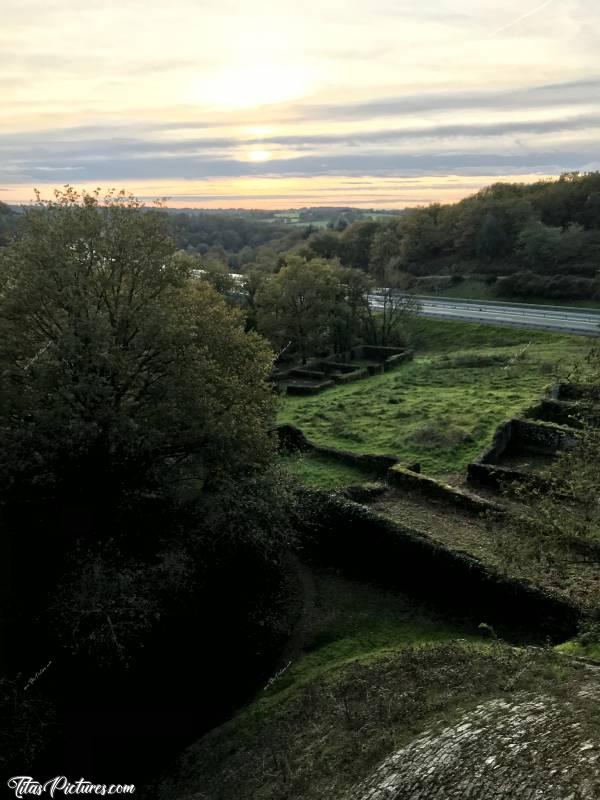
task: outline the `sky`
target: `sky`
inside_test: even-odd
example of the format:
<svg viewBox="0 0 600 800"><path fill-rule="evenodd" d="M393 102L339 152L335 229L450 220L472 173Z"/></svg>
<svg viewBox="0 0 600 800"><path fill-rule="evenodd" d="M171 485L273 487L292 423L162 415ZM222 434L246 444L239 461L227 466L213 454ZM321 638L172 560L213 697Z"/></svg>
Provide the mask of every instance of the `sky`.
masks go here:
<svg viewBox="0 0 600 800"><path fill-rule="evenodd" d="M456 200L498 180L530 181L567 171L600 169L600 4L595 0L418 0L255 0L0 0L0 200L11 203L30 202L37 186L48 197L56 186L123 188L147 200L164 196L170 206L281 208L321 205L397 208Z"/></svg>

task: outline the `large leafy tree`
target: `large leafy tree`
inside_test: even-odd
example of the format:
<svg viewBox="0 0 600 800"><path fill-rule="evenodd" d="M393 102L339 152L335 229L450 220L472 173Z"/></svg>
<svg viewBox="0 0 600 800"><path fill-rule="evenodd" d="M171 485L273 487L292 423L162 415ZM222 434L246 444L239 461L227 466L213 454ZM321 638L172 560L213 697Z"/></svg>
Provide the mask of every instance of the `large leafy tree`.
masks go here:
<svg viewBox="0 0 600 800"><path fill-rule="evenodd" d="M49 202L39 201L24 214L22 236L4 251L0 266L0 388L3 400L0 409L0 479L5 488L30 494L37 486L53 497L62 486L72 497L103 504L141 490L177 485L192 478L205 488L268 462L272 451L268 428L273 412L273 398L265 380L271 366L272 354L262 338L244 331L243 321L206 282L190 280L187 260L175 258L164 215L123 194L100 197L98 193L80 194L68 187Z"/></svg>
<svg viewBox="0 0 600 800"><path fill-rule="evenodd" d="M337 265L322 258L304 259L296 254L287 258L287 265L263 285L257 298L259 327L280 348L290 348L298 354L304 364L308 357L331 347L337 304L343 289L341 281L341 270Z"/></svg>
<svg viewBox="0 0 600 800"><path fill-rule="evenodd" d="M180 603L188 603L251 565L257 572L275 561L291 538L287 508L294 501L283 478L271 470L274 443L272 433L275 398L268 382L273 356L267 341L246 329L243 312L233 309L209 282L189 275L195 260L177 255L163 211L146 208L128 195L80 194L68 187L49 202L40 201L23 214L21 235L2 252L0 263L0 511L13 574L27 571L29 582L12 586L10 600L26 620L45 620L61 644L106 665L128 663L150 637L162 617L179 613ZM262 580L256 594L276 591Z"/></svg>

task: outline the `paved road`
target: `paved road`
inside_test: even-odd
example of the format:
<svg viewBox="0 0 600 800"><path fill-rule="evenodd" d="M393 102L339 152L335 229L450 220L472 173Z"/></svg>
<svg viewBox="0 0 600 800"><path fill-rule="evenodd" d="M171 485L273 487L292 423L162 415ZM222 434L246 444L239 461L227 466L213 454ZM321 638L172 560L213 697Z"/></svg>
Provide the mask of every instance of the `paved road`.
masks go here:
<svg viewBox="0 0 600 800"><path fill-rule="evenodd" d="M455 301L448 299L438 299L427 297L418 297L420 308L419 313L424 316L475 322L535 329L543 329L590 336L600 336L600 313L584 309L568 309L558 306L532 306L524 304L493 304L480 301ZM381 295L373 294L370 299L373 308L380 308L382 303Z"/></svg>

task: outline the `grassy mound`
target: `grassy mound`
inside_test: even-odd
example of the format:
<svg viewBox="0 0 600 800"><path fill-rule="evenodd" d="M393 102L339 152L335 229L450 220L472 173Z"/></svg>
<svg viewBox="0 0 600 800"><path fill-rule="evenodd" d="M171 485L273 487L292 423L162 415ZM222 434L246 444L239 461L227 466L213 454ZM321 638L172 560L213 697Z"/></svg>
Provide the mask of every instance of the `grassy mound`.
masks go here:
<svg viewBox="0 0 600 800"><path fill-rule="evenodd" d="M457 641L400 648L365 659L357 659L319 676L274 704L256 703L241 715L188 749L171 775L163 780L158 795L161 800L182 800L186 798L222 800L342 800L349 790L371 772L390 753L409 742L429 725L452 722L484 699L498 697L511 698L523 689L566 696L576 679L576 669L545 653L520 651L497 644L483 645Z"/></svg>

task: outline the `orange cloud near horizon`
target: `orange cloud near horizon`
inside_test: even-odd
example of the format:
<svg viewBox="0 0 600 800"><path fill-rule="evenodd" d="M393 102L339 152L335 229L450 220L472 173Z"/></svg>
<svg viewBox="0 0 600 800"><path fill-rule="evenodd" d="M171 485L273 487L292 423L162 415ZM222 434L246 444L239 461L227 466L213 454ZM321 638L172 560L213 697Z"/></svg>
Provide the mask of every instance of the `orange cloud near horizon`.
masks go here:
<svg viewBox="0 0 600 800"><path fill-rule="evenodd" d="M123 189L148 202L161 198L171 208L241 209L279 210L312 206L349 206L379 209L400 209L435 203L453 203L494 183L501 182L529 183L558 176L532 173L525 175L478 175L474 176L452 175L436 177L358 177L338 176L316 177L246 177L209 179L193 181L168 180L127 181L115 188ZM28 204L34 200L34 189L39 189L44 197L49 198L57 185L47 182L29 186L22 184L0 187L0 200L10 204ZM96 185L81 185L74 181L73 185L79 189L95 190ZM113 188L113 184L100 187L107 190Z"/></svg>

